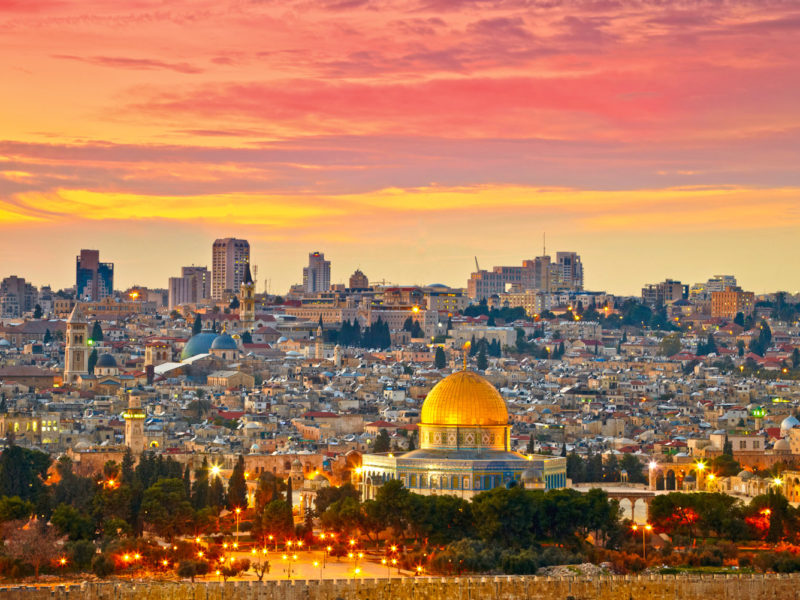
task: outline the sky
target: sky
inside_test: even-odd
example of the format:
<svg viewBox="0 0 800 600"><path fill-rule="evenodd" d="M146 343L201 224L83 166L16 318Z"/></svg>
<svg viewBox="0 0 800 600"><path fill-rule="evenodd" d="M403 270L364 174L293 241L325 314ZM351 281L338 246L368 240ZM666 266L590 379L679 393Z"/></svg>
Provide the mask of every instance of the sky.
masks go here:
<svg viewBox="0 0 800 600"><path fill-rule="evenodd" d="M545 231L548 253L570 250L582 254L586 288L626 294L670 276L691 284L715 274L735 274L746 290L800 290L800 272L795 265L800 229L800 3L774 0L193 0L0 0L0 277L17 274L38 285L73 286L75 257L81 248L99 248L102 260L115 262L115 287L137 284L161 287L186 264L210 265L212 240L231 236L249 239L261 290L281 293L300 279L309 251L322 251L332 263L332 282L345 282L357 267L373 281L464 286L474 268L517 263L540 254Z"/></svg>

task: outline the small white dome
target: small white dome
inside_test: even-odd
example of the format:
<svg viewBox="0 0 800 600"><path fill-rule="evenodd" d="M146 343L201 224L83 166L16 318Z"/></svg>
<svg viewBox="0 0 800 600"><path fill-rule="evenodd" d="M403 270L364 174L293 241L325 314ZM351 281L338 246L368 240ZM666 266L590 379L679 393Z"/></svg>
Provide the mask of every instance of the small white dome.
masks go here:
<svg viewBox="0 0 800 600"><path fill-rule="evenodd" d="M781 432L784 433L800 425L800 421L793 416L789 416L782 421L781 426Z"/></svg>
<svg viewBox="0 0 800 600"><path fill-rule="evenodd" d="M788 441L784 437L775 443L773 447L773 451L784 451L791 452L791 447Z"/></svg>

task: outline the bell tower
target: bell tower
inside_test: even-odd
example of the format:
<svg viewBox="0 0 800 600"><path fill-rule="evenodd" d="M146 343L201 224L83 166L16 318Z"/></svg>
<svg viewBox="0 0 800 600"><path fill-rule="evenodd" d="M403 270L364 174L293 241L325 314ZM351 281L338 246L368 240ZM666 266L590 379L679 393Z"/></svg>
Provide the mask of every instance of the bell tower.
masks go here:
<svg viewBox="0 0 800 600"><path fill-rule="evenodd" d="M239 317L241 328L241 332L252 331L255 320L255 284L251 275L250 264L246 263L245 274L240 289L240 299Z"/></svg>
<svg viewBox="0 0 800 600"><path fill-rule="evenodd" d="M89 355L88 324L80 309L80 303L76 303L67 321L65 354L64 383L74 383L81 375L88 375L88 359Z"/></svg>

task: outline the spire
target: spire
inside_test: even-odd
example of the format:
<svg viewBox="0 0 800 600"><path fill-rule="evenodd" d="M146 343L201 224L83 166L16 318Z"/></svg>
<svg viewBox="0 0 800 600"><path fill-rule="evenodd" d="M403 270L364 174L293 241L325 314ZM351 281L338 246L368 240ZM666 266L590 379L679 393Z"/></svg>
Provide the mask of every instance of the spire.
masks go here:
<svg viewBox="0 0 800 600"><path fill-rule="evenodd" d="M84 323L86 322L82 313L80 309L80 303L76 302L70 315L67 321L69 323Z"/></svg>
<svg viewBox="0 0 800 600"><path fill-rule="evenodd" d="M250 265L249 261L247 264L246 262L245 272L243 282L245 284L252 284L254 283L251 275Z"/></svg>

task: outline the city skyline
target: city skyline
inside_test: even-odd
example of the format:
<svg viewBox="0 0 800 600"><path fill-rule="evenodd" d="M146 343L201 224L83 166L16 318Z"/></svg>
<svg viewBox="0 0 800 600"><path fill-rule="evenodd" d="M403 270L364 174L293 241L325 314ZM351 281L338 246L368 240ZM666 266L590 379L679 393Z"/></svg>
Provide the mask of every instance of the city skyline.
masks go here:
<svg viewBox="0 0 800 600"><path fill-rule="evenodd" d="M731 274L746 288L761 294L783 291L791 293L798 293L797 289L782 286L761 289L750 284L748 279L741 276L739 271L727 270L710 265L707 270L704 265L675 264L672 270L658 276L654 270L643 272L640 280L629 276L630 288L615 287L613 281L598 281L598 277L592 271L597 262L594 258L577 252L583 262L590 265L586 272L586 281L598 283L583 286L586 291L601 291L624 296L640 296L642 287L666 279L675 279L684 284L702 283L711 277L721 274ZM162 270L168 273L164 281L154 275L149 279L137 279L126 274L124 268L129 262L115 259L112 246L107 246L99 253L116 266L115 279L121 282L114 285L115 291L121 291L136 286L144 286L154 289L167 289L170 281L180 269L207 267L211 273L211 252L206 262L198 257L182 264L159 261L159 274ZM264 293L265 281L269 280L269 294L284 295L294 285L303 285L303 268L307 263L309 253L293 255L291 260L284 260L277 272L285 275L284 279L277 281L268 270L266 274L261 264L272 265L267 254L256 249L252 253L250 264L261 269L256 286L256 293ZM56 273L53 279L39 281L31 273L36 269L21 267L19 272L1 272L0 277L19 276L38 287L49 286L54 290L74 288L74 271L64 274L58 262L51 266L51 272ZM357 270L363 271L372 285L382 281L383 277L373 276L364 264L381 264L383 257L370 257L374 262L366 260L348 265L341 264L334 255L331 259L331 285L348 284L349 277ZM475 271L475 256L469 256L463 269L466 275L463 281L432 272L432 279L397 280L385 278L387 284L424 286L442 283L451 287L467 289L469 275ZM527 255L511 256L503 260L515 265L542 255L540 250ZM491 271L500 264L477 256L481 269ZM546 252L555 260L556 254L562 249L553 247ZM681 273L696 273L696 276L681 276ZM209 237L209 246L215 241ZM71 262L65 257L65 262Z"/></svg>
<svg viewBox="0 0 800 600"><path fill-rule="evenodd" d="M632 294L643 281L671 276L692 280L716 272L735 272L752 290L800 289L800 279L774 258L791 254L800 217L798 197L797 12L781 2L643 4L484 2L171 3L168 12L155 0L133 4L35 1L2 5L4 89L0 146L0 259L6 271L59 286L55 257L64 248L98 247L119 265L120 284L164 282L181 265L204 260L207 239L222 233L251 240L255 260L281 290L297 279L280 261L319 246L338 264L361 268L372 277L420 283L442 280L455 286L468 277L474 254L486 264L507 264L530 255L544 229L555 247L570 248L587 257L587 288L605 287ZM349 272L335 270L334 281L345 281Z"/></svg>

